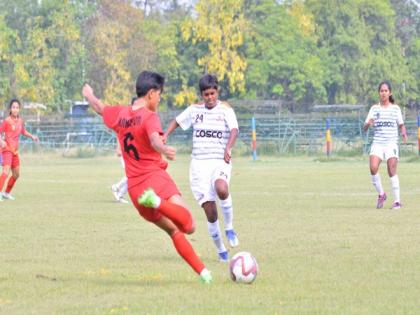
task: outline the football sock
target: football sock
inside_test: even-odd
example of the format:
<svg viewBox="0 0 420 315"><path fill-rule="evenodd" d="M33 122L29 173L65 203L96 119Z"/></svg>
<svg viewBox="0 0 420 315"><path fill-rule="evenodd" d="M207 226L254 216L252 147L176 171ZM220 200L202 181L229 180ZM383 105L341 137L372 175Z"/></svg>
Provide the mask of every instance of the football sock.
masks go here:
<svg viewBox="0 0 420 315"><path fill-rule="evenodd" d="M8 175L4 173L1 173L0 180L0 191L3 191L3 187L7 179Z"/></svg>
<svg viewBox="0 0 420 315"><path fill-rule="evenodd" d="M119 182L116 184L118 188L119 192L119 196L122 197L127 193L127 177L123 177L120 182Z"/></svg>
<svg viewBox="0 0 420 315"><path fill-rule="evenodd" d="M400 202L400 188L398 175L394 175L394 176L389 179L391 179L391 183L394 196L394 201L396 202Z"/></svg>
<svg viewBox="0 0 420 315"><path fill-rule="evenodd" d="M233 228L233 212L232 199L230 194L227 199L223 200L220 200L221 209L223 214L225 227L225 230L232 230Z"/></svg>
<svg viewBox="0 0 420 315"><path fill-rule="evenodd" d="M177 227L184 233L191 231L193 224L193 219L189 211L184 207L168 201L161 199L158 207L156 208L163 214L174 222Z"/></svg>
<svg viewBox="0 0 420 315"><path fill-rule="evenodd" d="M217 219L215 222L211 223L212 222L207 222L209 235L212 237L213 241L217 248L219 253L227 251L224 245L222 240L220 231L219 222Z"/></svg>
<svg viewBox="0 0 420 315"><path fill-rule="evenodd" d="M379 195L383 195L384 191L382 186L380 174L378 173L379 174L371 175L372 181L373 184L377 191Z"/></svg>
<svg viewBox="0 0 420 315"><path fill-rule="evenodd" d="M182 232L178 231L171 236L174 245L176 249L180 256L182 256L184 260L188 263L197 274L199 274L205 269L205 265L203 263L197 255L189 242L185 237L185 236Z"/></svg>
<svg viewBox="0 0 420 315"><path fill-rule="evenodd" d="M16 179L12 176L11 176L7 184L6 193L10 193L12 189L13 188L16 181Z"/></svg>

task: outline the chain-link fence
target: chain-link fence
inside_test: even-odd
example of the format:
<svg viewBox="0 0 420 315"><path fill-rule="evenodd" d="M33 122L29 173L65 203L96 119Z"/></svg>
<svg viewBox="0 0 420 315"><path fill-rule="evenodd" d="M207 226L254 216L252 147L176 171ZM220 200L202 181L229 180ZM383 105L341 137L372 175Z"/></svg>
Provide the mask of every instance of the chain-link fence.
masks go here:
<svg viewBox="0 0 420 315"><path fill-rule="evenodd" d="M329 119L332 141L333 154L360 155L369 151L372 134L371 129L367 134L362 130L365 112L355 112L340 115L329 113L260 115L256 116L257 147L260 154L292 155L297 154L325 154L326 119ZM21 150L61 150L65 156L73 151L85 149L95 153L113 151L115 147L115 136L113 132L104 126L100 117L90 117L58 120L54 121L27 121L26 127L30 132L38 135L40 139L39 145L26 138L21 139ZM251 155L251 117L239 117L238 118L240 132L235 151L241 155ZM178 146L178 150L187 152L191 150L192 131L182 131L179 127L169 139L170 143ZM402 153L417 153L417 124L415 120L406 120L406 124L409 140L407 144L401 146ZM174 112L161 113L163 129L179 112Z"/></svg>

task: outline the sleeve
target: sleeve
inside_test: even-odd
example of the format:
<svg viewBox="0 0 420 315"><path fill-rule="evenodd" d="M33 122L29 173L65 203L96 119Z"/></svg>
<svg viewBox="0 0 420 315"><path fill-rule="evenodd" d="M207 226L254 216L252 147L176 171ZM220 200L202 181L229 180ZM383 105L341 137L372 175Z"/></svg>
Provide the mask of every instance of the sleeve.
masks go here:
<svg viewBox="0 0 420 315"><path fill-rule="evenodd" d="M228 126L230 130L235 129L239 129L238 126L238 124L235 112L234 111L232 108L229 108L227 111L226 117L225 118Z"/></svg>
<svg viewBox="0 0 420 315"><path fill-rule="evenodd" d="M186 130L192 126L192 121L191 116L192 106L190 106L187 108L180 114L175 118L177 122L183 130Z"/></svg>
<svg viewBox="0 0 420 315"><path fill-rule="evenodd" d="M404 123L401 110L399 106L398 105L397 118L397 123L399 126L404 124Z"/></svg>
<svg viewBox="0 0 420 315"><path fill-rule="evenodd" d="M149 116L149 117L145 122L145 123L144 127L149 138L154 132L158 132L161 135L163 135L160 118L159 118L158 114L154 113L153 114Z"/></svg>
<svg viewBox="0 0 420 315"><path fill-rule="evenodd" d="M106 126L111 129L116 130L118 126L119 113L122 107L118 106L106 106L103 111L103 121Z"/></svg>
<svg viewBox="0 0 420 315"><path fill-rule="evenodd" d="M369 111L367 116L365 120L365 123L368 123L370 119L374 119L374 106L372 106Z"/></svg>

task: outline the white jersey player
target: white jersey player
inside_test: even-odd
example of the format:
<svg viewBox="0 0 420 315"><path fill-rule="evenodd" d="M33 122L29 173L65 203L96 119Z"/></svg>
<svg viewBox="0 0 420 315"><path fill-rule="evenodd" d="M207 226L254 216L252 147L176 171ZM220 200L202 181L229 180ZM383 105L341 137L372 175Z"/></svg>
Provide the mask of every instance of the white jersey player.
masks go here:
<svg viewBox="0 0 420 315"><path fill-rule="evenodd" d="M394 103L390 82L381 82L378 89L380 97L380 103L372 106L365 121L364 128L366 132L371 125L374 129L374 134L370 152L370 169L372 182L378 193L377 208L382 208L387 197L383 189L380 176L378 172L379 166L382 160L387 161L388 174L390 178L394 196L394 200L391 209L397 209L401 208L399 179L397 173L397 164L399 156L398 139L399 141L399 129L401 132L404 143L408 140L400 107Z"/></svg>
<svg viewBox="0 0 420 315"><path fill-rule="evenodd" d="M217 248L219 261L228 262L228 253L221 236L216 203L216 199L220 199L220 204L224 218L225 233L231 247L237 246L239 242L233 227L233 216L232 199L229 192L229 184L231 177L232 164L231 159L231 149L234 144L238 134L238 123L233 109L226 103L218 100L218 82L215 76L207 74L202 77L199 82L200 92L203 100L203 104L192 104L171 122L164 136L165 140L179 126L184 130L193 128L193 144L190 168L190 186L195 198L206 214L208 223L208 231Z"/></svg>
<svg viewBox="0 0 420 315"><path fill-rule="evenodd" d="M112 185L111 188L113 194L116 201L120 203L124 203L127 204L129 203L124 197L127 192L128 188L127 183L127 177L125 176L117 183ZM119 157L120 157L122 166L125 171L125 165L122 156L121 148L118 141L117 140L116 152Z"/></svg>

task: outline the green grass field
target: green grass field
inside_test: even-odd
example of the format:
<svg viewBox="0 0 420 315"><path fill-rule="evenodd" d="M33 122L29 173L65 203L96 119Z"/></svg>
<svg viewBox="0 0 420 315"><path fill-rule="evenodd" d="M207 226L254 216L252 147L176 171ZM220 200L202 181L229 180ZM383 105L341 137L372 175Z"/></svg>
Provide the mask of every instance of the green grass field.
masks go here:
<svg viewBox="0 0 420 315"><path fill-rule="evenodd" d="M109 185L121 177L122 171L117 157L74 159L48 154L22 156L21 177L14 190L15 201L0 202L0 314L323 314L393 314L420 314L420 163L403 160L399 165L403 210L390 210L392 194L385 168L381 167L382 180L389 197L384 209L376 210L376 195L368 173L367 157L319 163L313 158L263 158L255 163L245 157L235 161L231 188L235 210L235 225L241 244L231 254L241 250L250 251L257 259L261 271L253 285L236 285L229 278L226 264L217 262L214 247L208 235L204 215L192 198L188 183L188 156L181 157L170 165L169 170L179 185L197 221L197 230L189 239L214 275L214 283L209 286L201 284L191 269L178 256L169 238L160 230L140 218L132 205L114 204Z"/></svg>

